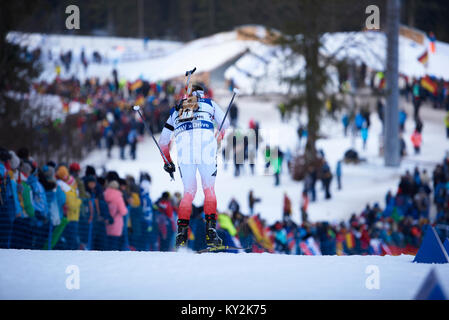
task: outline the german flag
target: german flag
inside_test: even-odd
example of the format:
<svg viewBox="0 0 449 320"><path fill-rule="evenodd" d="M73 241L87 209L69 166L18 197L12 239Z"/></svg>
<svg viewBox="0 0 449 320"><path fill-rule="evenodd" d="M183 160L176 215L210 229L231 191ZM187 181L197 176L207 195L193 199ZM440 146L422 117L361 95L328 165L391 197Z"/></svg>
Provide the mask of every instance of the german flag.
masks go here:
<svg viewBox="0 0 449 320"><path fill-rule="evenodd" d="M188 240L194 241L195 240L195 236L191 228L189 226L188 231Z"/></svg>
<svg viewBox="0 0 449 320"><path fill-rule="evenodd" d="M428 36L429 40L429 46L431 53L435 53L436 49L435 47L436 39L435 34L432 32L430 32Z"/></svg>
<svg viewBox="0 0 449 320"><path fill-rule="evenodd" d="M382 78L379 84L379 89L385 89L386 85L386 81L385 77L383 78Z"/></svg>
<svg viewBox="0 0 449 320"><path fill-rule="evenodd" d="M137 105L141 106L145 103L145 99L143 95L141 94L136 98L135 105Z"/></svg>
<svg viewBox="0 0 449 320"><path fill-rule="evenodd" d="M134 91L140 88L141 86L142 88L143 83L141 79L139 79L137 80L131 84L130 89L132 91Z"/></svg>
<svg viewBox="0 0 449 320"><path fill-rule="evenodd" d="M424 65L426 65L428 62L428 54L427 49L419 58L418 56L418 61Z"/></svg>
<svg viewBox="0 0 449 320"><path fill-rule="evenodd" d="M61 99L62 104L63 108L63 112L66 113L70 112L69 111L69 102L63 99Z"/></svg>
<svg viewBox="0 0 449 320"><path fill-rule="evenodd" d="M437 84L428 76L426 76L421 79L421 86L430 92L435 95L437 92Z"/></svg>
<svg viewBox="0 0 449 320"><path fill-rule="evenodd" d="M250 228L258 243L263 247L269 251L272 252L274 248L274 244L265 230L258 216L251 216L248 220L248 225Z"/></svg>

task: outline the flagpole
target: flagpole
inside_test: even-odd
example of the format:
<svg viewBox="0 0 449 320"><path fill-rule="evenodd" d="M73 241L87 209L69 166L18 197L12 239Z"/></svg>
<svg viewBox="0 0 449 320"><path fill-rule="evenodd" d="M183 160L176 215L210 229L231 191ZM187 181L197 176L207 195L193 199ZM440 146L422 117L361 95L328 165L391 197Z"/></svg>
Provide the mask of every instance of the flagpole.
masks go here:
<svg viewBox="0 0 449 320"><path fill-rule="evenodd" d="M386 69L387 106L385 110L384 157L385 165L389 167L399 167L401 159L400 156L399 133L398 118L399 110L398 112L399 97L398 93L399 61L399 29L400 7L400 0L391 0L387 2L387 24L388 28L387 35L387 49L386 56L387 56Z"/></svg>
<svg viewBox="0 0 449 320"><path fill-rule="evenodd" d="M427 51L426 50L427 54L427 60L425 64L425 74L427 77L428 73L428 67L430 60L430 56L428 48L426 49Z"/></svg>

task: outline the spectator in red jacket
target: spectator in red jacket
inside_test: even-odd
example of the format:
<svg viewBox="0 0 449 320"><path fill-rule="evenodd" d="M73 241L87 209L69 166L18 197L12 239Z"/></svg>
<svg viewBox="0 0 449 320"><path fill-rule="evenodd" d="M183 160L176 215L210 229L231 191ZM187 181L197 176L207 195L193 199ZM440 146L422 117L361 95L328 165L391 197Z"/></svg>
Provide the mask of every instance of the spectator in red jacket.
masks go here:
<svg viewBox="0 0 449 320"><path fill-rule="evenodd" d="M157 200L156 204L158 208L160 213L156 219L159 227L160 247L160 251L169 251L172 245L172 239L175 234L176 227L176 223L174 215L174 208L170 196L169 192L163 192L162 196Z"/></svg>
<svg viewBox="0 0 449 320"><path fill-rule="evenodd" d="M170 219L174 218L173 217L173 213L174 209L171 201L170 200L170 196L169 192L163 192L163 193L160 199L156 203L162 213L163 213Z"/></svg>
<svg viewBox="0 0 449 320"><path fill-rule="evenodd" d="M360 240L361 244L361 253L363 254L367 254L369 253L370 241L371 239L369 233L367 229L367 225L362 224L361 227L361 236Z"/></svg>
<svg viewBox="0 0 449 320"><path fill-rule="evenodd" d="M291 201L286 192L284 194L283 214L283 217L284 219L292 217L291 216L292 210L291 205Z"/></svg>
<svg viewBox="0 0 449 320"><path fill-rule="evenodd" d="M422 142L422 137L421 133L417 130L415 130L412 135L411 138L411 140L415 150L415 154L419 154L420 153L420 149Z"/></svg>
<svg viewBox="0 0 449 320"><path fill-rule="evenodd" d="M300 207L302 223L307 222L308 218L307 209L308 211L309 199L308 194L306 190L305 189L302 193Z"/></svg>

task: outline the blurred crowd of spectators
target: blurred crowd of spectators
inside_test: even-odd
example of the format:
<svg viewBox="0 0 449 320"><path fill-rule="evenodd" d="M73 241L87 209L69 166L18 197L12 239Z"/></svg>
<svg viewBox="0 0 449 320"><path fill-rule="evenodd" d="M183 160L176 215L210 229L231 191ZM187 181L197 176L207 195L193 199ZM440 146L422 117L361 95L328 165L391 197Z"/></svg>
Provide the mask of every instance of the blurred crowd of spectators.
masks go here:
<svg viewBox="0 0 449 320"><path fill-rule="evenodd" d="M92 148L99 147L107 147L109 157L114 144L120 148L120 158L125 159L125 148L129 145L129 156L135 160L137 143L140 136L144 134L144 128L141 120L131 107L135 104L141 105L147 118L152 120L155 132L161 129L162 117L169 112L170 104L174 99L174 88L168 83L154 83L142 82L142 87L129 93L130 83L125 82L120 83L107 81L102 83L97 79L89 79L82 83L76 78L64 80L57 78L51 83L41 82L33 86L38 93L60 96L64 111L69 112L70 103L74 101L87 105L89 109L80 111L74 115L77 129L78 129L80 145ZM71 148L77 145L72 143Z"/></svg>
<svg viewBox="0 0 449 320"><path fill-rule="evenodd" d="M59 121L58 125L62 128L63 135L76 135L76 139L59 139L58 143L66 144L67 149L73 150L74 159L80 159L89 151L95 148L107 148L109 158L114 146L119 146L119 155L121 159L129 158L136 159L137 145L145 131L141 117L131 107L135 105L141 106L143 115L150 125L154 133L160 132L173 106L181 99L184 92L184 86L181 82L169 81L151 82L141 79L132 82L119 79L115 69L110 80L101 81L97 78L91 78L81 82L78 78L62 79L57 77L50 83L44 81L38 82L33 85L35 91L42 95L51 95L59 97L63 108L62 112L66 114L65 121ZM85 106L78 111L71 113L70 108L73 101ZM206 87L206 96L211 96L213 91ZM44 141L57 143L50 137ZM62 149L58 144L57 149ZM78 151L79 147L83 151ZM129 147L129 152L125 151ZM69 127L70 123L74 125Z"/></svg>
<svg viewBox="0 0 449 320"><path fill-rule="evenodd" d="M104 171L99 175L91 165L82 170L78 163L56 163L52 161L39 166L25 147L15 152L0 148L1 201L0 206L0 248L88 250L150 250L173 251L178 207L182 194L165 192L154 202L150 190L151 176L143 171L138 178L131 176L120 177L116 171ZM387 192L383 207L379 204L369 205L358 215L353 214L348 221L337 223L322 222L312 223L304 219L300 225L292 220L291 200L284 194L283 219L269 226L256 212L255 204L264 200L249 192L250 211L244 215L236 199L230 202L227 213L218 213L219 236L229 245L246 247L248 252L270 252L311 255L384 254L415 253L420 244L425 226L429 224L430 207L433 201L436 209L436 216L432 223L443 226L449 226L449 155L437 166L430 177L427 171L416 168L413 173L407 172L402 176L395 193ZM202 207L194 207L190 222L189 247L197 251L205 247L204 216ZM301 204L302 210L307 211L307 205ZM448 233L440 233L442 238Z"/></svg>
<svg viewBox="0 0 449 320"><path fill-rule="evenodd" d="M79 249L96 250L156 250L167 251L173 248L173 243L176 217L174 213L177 207L165 192L154 204L150 196L151 176L143 171L137 181L131 176L121 177L114 171L97 174L95 168L91 166L86 167L83 174L80 165L75 162L70 164L50 162L39 166L24 147L16 152L0 148L1 195L0 224L0 248L35 249L56 249L75 250Z"/></svg>
<svg viewBox="0 0 449 320"><path fill-rule="evenodd" d="M449 154L441 164L437 164L431 176L425 169L416 168L412 174L408 170L400 179L396 192L389 191L386 195L384 205L376 203L372 206L368 204L360 214L352 214L349 220L337 224L326 222L311 223L303 220L302 225L296 225L285 212L290 210L284 210L284 219L268 227L274 233L274 240L276 250L288 253L304 253L313 248L323 254L384 254L415 253L419 247L426 226L430 223L437 226L437 231L442 239L448 236L449 218ZM432 202L434 204L435 216L430 220ZM301 205L301 211L307 211L307 206ZM303 244L304 250L297 245L303 242L310 245ZM289 202L284 199L284 204Z"/></svg>

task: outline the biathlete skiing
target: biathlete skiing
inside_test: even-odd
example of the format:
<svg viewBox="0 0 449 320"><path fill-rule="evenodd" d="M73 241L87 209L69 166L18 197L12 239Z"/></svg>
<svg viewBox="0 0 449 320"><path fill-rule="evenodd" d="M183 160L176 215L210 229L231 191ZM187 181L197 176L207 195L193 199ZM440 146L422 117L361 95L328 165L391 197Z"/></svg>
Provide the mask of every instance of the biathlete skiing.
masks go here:
<svg viewBox="0 0 449 320"><path fill-rule="evenodd" d="M218 247L222 245L222 241L219 237L216 230L217 212L217 202L214 188L217 171L217 163L216 159L218 142L223 138L224 132L229 126L229 122L226 118L226 115L215 101L204 97L204 89L198 84L188 86L187 94L177 107L173 107L161 133L159 143L164 161L164 168L172 177L176 169L170 155L170 147L172 135L174 134L177 147L177 158L179 173L182 179L184 190L183 197L180 203L177 222L178 230L176 238L176 248L185 247L187 242L189 222L192 209L192 205L197 189L196 173L199 172L204 193L204 208L206 224L206 243L208 247ZM215 134L214 123L219 127Z"/></svg>

